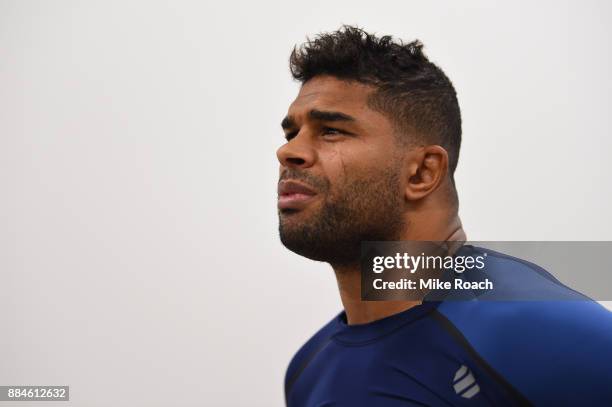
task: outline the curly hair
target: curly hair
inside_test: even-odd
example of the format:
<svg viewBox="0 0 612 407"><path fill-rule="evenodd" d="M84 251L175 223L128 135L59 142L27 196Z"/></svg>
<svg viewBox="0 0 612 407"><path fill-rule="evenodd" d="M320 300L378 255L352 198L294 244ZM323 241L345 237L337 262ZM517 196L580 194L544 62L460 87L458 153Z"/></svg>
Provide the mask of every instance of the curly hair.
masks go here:
<svg viewBox="0 0 612 407"><path fill-rule="evenodd" d="M301 45L294 47L290 57L290 68L293 78L303 83L318 75L329 75L339 79L371 85L377 88L367 101L370 107L384 114L389 118L400 135L402 140L408 143L426 142L441 145L449 154L449 173L452 181L458 159L461 140L461 116L455 90L451 82L441 69L427 59L423 52L423 44L417 40L406 44L389 36L377 37L357 27L345 25L335 32L321 34Z"/></svg>

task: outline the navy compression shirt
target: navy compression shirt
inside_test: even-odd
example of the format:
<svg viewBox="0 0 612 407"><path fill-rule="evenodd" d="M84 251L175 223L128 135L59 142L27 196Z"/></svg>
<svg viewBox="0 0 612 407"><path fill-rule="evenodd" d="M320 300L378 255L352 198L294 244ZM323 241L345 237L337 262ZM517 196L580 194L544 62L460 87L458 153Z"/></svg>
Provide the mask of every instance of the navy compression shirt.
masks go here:
<svg viewBox="0 0 612 407"><path fill-rule="evenodd" d="M525 405L548 406L612 406L612 313L597 303L563 285L548 273L536 265L486 249L465 246L461 250L488 254L486 276L498 281L507 294L515 290L527 289L536 294L551 292L560 300L510 301L488 301L477 297L463 301L429 301L392 316L362 325L347 325L345 312L341 312L318 332L296 353L287 370L285 380L285 396L288 407L361 406L504 406ZM512 281L521 281L521 287L513 286ZM510 270L514 279L507 279Z"/></svg>

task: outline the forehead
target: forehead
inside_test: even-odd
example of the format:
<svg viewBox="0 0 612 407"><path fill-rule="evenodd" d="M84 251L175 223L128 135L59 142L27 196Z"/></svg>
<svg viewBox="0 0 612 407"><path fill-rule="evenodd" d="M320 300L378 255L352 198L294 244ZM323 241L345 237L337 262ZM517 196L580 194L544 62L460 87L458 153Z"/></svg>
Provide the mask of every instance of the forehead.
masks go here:
<svg viewBox="0 0 612 407"><path fill-rule="evenodd" d="M371 86L355 82L344 81L330 76L317 76L303 84L296 98L289 108L289 115L294 116L298 116L313 109L340 111L356 116L367 115L376 113L367 106L368 98L375 89Z"/></svg>

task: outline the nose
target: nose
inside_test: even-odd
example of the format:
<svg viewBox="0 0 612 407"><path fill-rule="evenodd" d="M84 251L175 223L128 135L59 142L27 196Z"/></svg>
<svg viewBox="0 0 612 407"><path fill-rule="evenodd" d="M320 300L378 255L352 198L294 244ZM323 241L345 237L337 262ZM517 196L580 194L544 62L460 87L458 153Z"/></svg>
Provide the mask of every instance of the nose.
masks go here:
<svg viewBox="0 0 612 407"><path fill-rule="evenodd" d="M312 145L308 142L306 134L298 134L277 150L277 157L281 165L290 168L306 168L310 167L315 163L316 153Z"/></svg>

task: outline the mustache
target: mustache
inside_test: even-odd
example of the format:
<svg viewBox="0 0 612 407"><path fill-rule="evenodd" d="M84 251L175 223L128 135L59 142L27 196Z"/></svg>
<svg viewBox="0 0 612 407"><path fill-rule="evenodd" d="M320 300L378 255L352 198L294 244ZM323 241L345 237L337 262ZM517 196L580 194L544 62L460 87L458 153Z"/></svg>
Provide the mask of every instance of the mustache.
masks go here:
<svg viewBox="0 0 612 407"><path fill-rule="evenodd" d="M279 177L279 183L284 180L290 180L301 181L306 184L312 187L320 192L325 192L329 187L329 182L324 178L313 175L306 172L298 170L294 168L285 168L281 173Z"/></svg>

